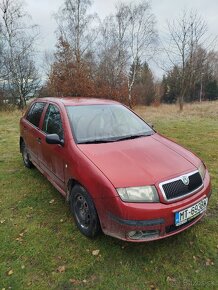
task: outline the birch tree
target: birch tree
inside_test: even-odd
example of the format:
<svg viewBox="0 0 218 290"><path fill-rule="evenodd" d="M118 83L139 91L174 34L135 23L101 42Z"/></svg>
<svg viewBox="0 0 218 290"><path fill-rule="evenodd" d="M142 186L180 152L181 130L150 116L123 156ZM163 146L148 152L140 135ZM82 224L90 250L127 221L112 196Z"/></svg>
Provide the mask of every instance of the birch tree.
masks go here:
<svg viewBox="0 0 218 290"><path fill-rule="evenodd" d="M121 2L116 8L115 14L110 16L104 23L103 52L101 55L105 58L102 59L107 59L113 69L113 74L114 82L117 86L121 81L125 79L123 77L125 74L127 87L128 101L129 106L132 106L132 90L134 86L138 60L145 62L149 60L154 55L157 38L157 34L155 30L155 18L151 11L149 1L143 0L137 4L133 2L129 4L123 3ZM106 61L102 63L106 65ZM129 73L131 67L131 74Z"/></svg>
<svg viewBox="0 0 218 290"><path fill-rule="evenodd" d="M1 24L2 30L3 52L2 67L3 65L2 81L6 82L9 96L15 103L18 98L20 108L23 108L26 104L26 98L29 93L34 93L39 85L39 80L34 61L35 54L34 47L38 33L37 27L26 24L29 17L25 12L23 3L17 0L3 0L0 2Z"/></svg>
<svg viewBox="0 0 218 290"><path fill-rule="evenodd" d="M92 3L90 0L65 0L63 6L59 10L57 14L58 24L58 28L57 32L59 37L61 37L70 44L72 50L74 55L74 60L77 64L79 69L82 65L82 61L88 53L92 50L96 40L98 33L98 18L96 14L88 13Z"/></svg>
<svg viewBox="0 0 218 290"><path fill-rule="evenodd" d="M129 6L129 16L128 39L129 61L133 64L131 74L129 74L128 83L128 96L129 104L131 107L132 99L132 91L135 81L136 74L137 70L137 61L139 60L142 62L148 62L153 56L155 52L157 39L157 34L155 30L155 18L151 11L150 5L148 1L142 1L138 4L133 4L132 2Z"/></svg>
<svg viewBox="0 0 218 290"><path fill-rule="evenodd" d="M194 81L194 77L199 74L201 79L203 73L202 69L203 67L203 62L205 62L205 58L202 57L202 64L199 66L199 60L196 56L199 48L209 48L209 43L207 33L207 26L204 20L196 13L192 11L184 11L182 16L179 19L168 22L169 40L169 46L167 46L166 51L169 61L172 67L178 67L179 89L178 101L179 103L180 111L183 111L184 99L188 92L190 86Z"/></svg>

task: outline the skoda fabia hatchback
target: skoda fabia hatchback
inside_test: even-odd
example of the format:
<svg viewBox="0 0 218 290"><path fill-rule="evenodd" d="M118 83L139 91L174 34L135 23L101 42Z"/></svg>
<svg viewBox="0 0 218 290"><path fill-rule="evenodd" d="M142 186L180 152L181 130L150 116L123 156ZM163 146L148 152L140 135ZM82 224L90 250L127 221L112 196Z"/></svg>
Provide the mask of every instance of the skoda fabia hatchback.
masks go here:
<svg viewBox="0 0 218 290"><path fill-rule="evenodd" d="M206 210L211 192L210 180L207 169L202 161L192 153L154 131L149 125L133 112L126 107L117 102L98 99L68 98L42 98L34 101L20 121L20 148L25 166L29 168L35 165L70 203L70 208L76 224L80 231L88 237L95 237L101 230L106 234L121 239L131 241L145 241L163 238L176 234L188 228L201 219Z"/></svg>

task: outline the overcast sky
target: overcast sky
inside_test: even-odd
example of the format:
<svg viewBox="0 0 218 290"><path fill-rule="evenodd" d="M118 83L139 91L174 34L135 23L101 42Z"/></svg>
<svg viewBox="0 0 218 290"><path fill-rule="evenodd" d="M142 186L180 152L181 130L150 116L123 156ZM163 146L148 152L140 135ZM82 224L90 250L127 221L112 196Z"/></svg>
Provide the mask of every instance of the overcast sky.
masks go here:
<svg viewBox="0 0 218 290"><path fill-rule="evenodd" d="M208 31L211 36L214 37L218 35L218 0L151 0L152 11L156 17L157 23L157 27L160 37L166 32L166 21L176 18L181 14L184 9L194 9L201 15L208 25ZM34 23L39 25L41 34L39 50L42 54L45 50L49 51L54 49L56 42L55 30L56 28L56 23L54 15L65 0L26 0L26 9L31 16ZM118 1L116 0L93 0L92 12L97 12L97 13L101 19L113 12L115 6ZM154 67L158 76L161 74L161 71ZM121 2L129 2L128 0L124 0Z"/></svg>

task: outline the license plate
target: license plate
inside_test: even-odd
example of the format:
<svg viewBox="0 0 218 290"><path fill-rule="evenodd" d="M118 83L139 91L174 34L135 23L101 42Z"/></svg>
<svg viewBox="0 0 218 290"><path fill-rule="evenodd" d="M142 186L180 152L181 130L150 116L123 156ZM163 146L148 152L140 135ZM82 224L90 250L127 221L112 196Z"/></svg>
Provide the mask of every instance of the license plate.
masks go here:
<svg viewBox="0 0 218 290"><path fill-rule="evenodd" d="M205 211L207 207L208 202L208 198L204 198L204 199L200 201L192 206L181 211L175 213L175 225L178 226L185 223L199 215Z"/></svg>

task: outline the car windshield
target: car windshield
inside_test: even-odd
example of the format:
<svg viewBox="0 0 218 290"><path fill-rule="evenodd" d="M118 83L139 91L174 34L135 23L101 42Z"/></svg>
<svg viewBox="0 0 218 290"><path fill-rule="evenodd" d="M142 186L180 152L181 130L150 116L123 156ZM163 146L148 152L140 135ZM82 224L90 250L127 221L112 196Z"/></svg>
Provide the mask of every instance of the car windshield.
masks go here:
<svg viewBox="0 0 218 290"><path fill-rule="evenodd" d="M97 143L113 142L130 139L143 137L144 136L149 136L155 132L142 120L136 115L125 107L121 105L117 104L106 104L100 105L92 105L70 106L66 106L67 110L69 119L71 124L72 132L76 140L76 142L80 144Z"/></svg>

